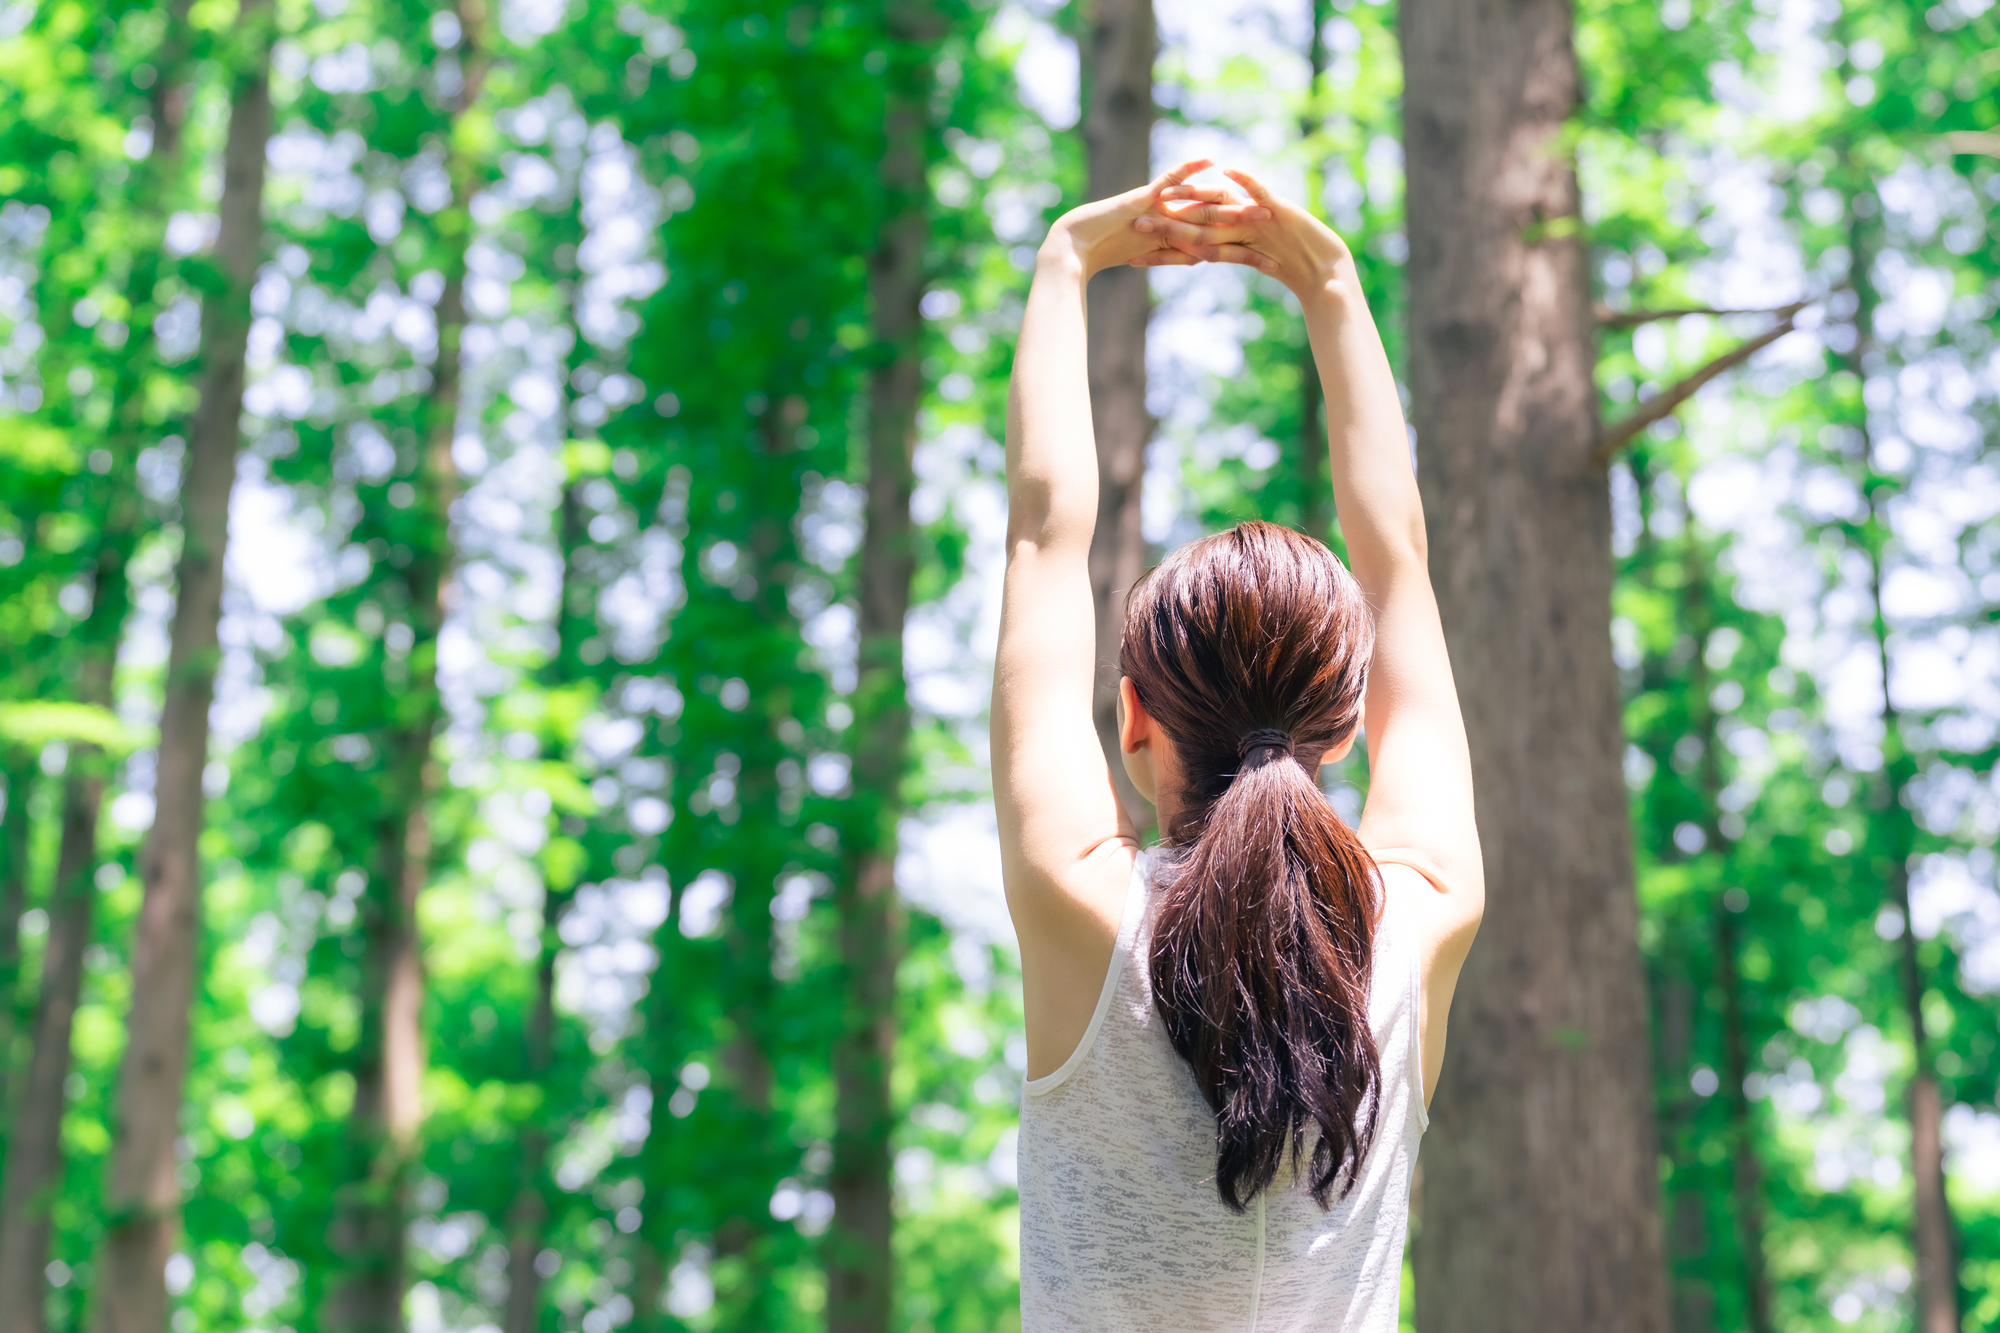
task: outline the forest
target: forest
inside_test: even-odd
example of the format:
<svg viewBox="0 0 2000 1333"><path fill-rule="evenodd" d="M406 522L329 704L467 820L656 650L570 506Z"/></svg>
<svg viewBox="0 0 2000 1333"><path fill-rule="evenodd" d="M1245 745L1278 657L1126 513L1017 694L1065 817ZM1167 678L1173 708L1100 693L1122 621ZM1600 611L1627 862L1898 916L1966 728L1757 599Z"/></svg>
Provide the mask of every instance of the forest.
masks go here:
<svg viewBox="0 0 2000 1333"><path fill-rule="evenodd" d="M1003 549L1006 380L1036 245L1054 217L1195 155L1254 170L1348 239L1405 391L1437 585L1473 747L1490 905L1460 992L1414 1201L1403 1322L1423 1333L1970 1331L2000 1323L2000 10L1980 0L0 0L0 1333L767 1331L970 1333L1019 1327L1015 1123L1025 1069L1017 954L1000 888L986 726ZM1090 290L1091 387L1104 485L1091 569L1102 629L1130 580L1190 536L1258 516L1337 541L1318 389L1296 302L1248 269L1207 266L1102 274ZM1368 785L1358 756L1322 783L1350 821Z"/></svg>

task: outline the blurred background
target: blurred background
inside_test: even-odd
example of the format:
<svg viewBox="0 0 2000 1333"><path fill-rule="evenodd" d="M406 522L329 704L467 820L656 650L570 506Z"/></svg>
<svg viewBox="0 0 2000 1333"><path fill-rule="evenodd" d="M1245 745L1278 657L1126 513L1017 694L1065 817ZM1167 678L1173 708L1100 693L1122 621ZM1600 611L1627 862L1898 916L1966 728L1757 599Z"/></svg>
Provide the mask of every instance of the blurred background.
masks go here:
<svg viewBox="0 0 2000 1333"><path fill-rule="evenodd" d="M1018 1328L1014 1125L1024 1066L1016 953L999 887L985 722L1002 553L1005 383L1035 244L1119 154L1156 169L1202 154L1256 171L1349 237L1399 372L1405 360L1403 85L1394 5L1367 0L760 5L733 0L0 0L0 1126L0 1332L108 1325L196 1330ZM1595 303L1601 417L1638 424L1610 464L1614 615L1675 1329L1912 1328L1924 1143L1941 1144L1947 1187L1931 1208L1965 1329L2000 1326L2000 779L2000 353L2000 24L1985 0L1581 0L1574 19L1584 98L1568 120ZM1200 532L1253 515L1333 533L1302 325L1284 292L1241 269L1161 269L1114 337L1143 375L1103 388L1099 425L1131 438L1123 494L1141 562ZM1358 759L1326 784L1351 819L1367 783Z"/></svg>

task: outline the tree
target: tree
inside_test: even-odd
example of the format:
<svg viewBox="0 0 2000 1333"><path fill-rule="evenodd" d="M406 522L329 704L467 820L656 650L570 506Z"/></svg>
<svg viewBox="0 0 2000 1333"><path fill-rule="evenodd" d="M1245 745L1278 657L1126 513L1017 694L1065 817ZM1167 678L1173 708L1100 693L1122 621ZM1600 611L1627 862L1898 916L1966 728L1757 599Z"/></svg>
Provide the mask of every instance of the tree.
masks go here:
<svg viewBox="0 0 2000 1333"><path fill-rule="evenodd" d="M875 191L854 188L877 168L863 146L880 143L884 32L877 23L801 9L781 23L735 3L686 13L683 27L648 29L618 91L626 133L656 153L673 211L660 232L672 275L644 307L648 328L700 330L704 337L645 337L632 344L629 367L653 397L605 425L605 441L640 462L620 489L683 555L663 642L635 666L649 681L644 752L671 760L664 791L673 817L633 846L636 863L659 863L674 889L655 939L660 961L647 1002L642 1061L652 1080L651 1124L640 1165L646 1203L636 1313L642 1327L669 1327L659 1301L666 1269L700 1274L721 1323L775 1328L797 1318L797 1283L819 1266L836 1107L826 1062L845 1021L828 939L807 909L841 870L849 771L841 772L859 666L838 643L806 651L805 620L835 611L842 560L808 554L815 510L845 501L856 400L865 382L865 300Z"/></svg>
<svg viewBox="0 0 2000 1333"><path fill-rule="evenodd" d="M1871 783L1876 817L1870 821L1870 843L1886 906L1902 924L1896 935L1897 970L1904 1021L1908 1024L1914 1066L1905 1090L1905 1108L1911 1139L1913 1246L1916 1257L1917 1329L1922 1333L1956 1333L1961 1327L1959 1307L1960 1280L1956 1230L1946 1189L1943 1094L1935 1065L1936 1049L1924 1008L1929 978L1919 951L1911 900L1911 871L1919 836L1911 789L1919 768L1905 732L1905 719L1892 694L1893 652L1889 610L1883 593L1891 528L1890 503L1898 487L1878 462L1875 430L1864 394L1849 406L1866 512L1849 536L1867 558L1870 631L1880 673L1883 764ZM1854 290L1853 339L1846 368L1862 386L1875 368L1877 292L1871 262L1880 249L1878 237L1881 207L1870 172L1855 165L1851 152L1847 155L1850 280Z"/></svg>
<svg viewBox="0 0 2000 1333"><path fill-rule="evenodd" d="M422 1114L424 972L418 903L434 872L434 803L442 782L433 746L445 716L438 674L438 649L455 561L450 514L459 484L453 453L461 412L461 341L467 320L465 304L466 256L473 232L470 199L480 166L463 121L478 98L491 56L484 5L460 2L436 9L426 30L440 65L457 73L436 88L441 113L434 131L442 141L451 201L439 212L433 254L442 278L436 304L436 352L404 486L408 519L389 518L386 526L403 540L404 559L392 593L410 631L408 677L381 737L385 761L383 798L376 814L371 874L361 907L367 943L363 961L361 1039L350 1132L348 1177L341 1187L333 1240L347 1267L330 1300L328 1324L336 1329L400 1329L405 1286L404 1236L409 1173L416 1159Z"/></svg>
<svg viewBox="0 0 2000 1333"><path fill-rule="evenodd" d="M869 375L866 514L861 553L858 670L850 746L856 792L845 828L842 872L836 891L843 978L842 1028L832 1052L837 1105L829 1183L835 1212L826 1243L829 1333L888 1333L892 1323L893 1135L896 1125L892 1078L896 1045L896 978L905 929L896 887L896 860L911 723L905 680L903 642L915 571L911 501L918 411L924 390L922 302L930 234L927 170L935 141L930 107L935 91L934 48L944 31L944 18L928 0L902 0L886 11L886 34L895 52L887 77L879 187L881 215L869 264L869 305L878 358Z"/></svg>
<svg viewBox="0 0 2000 1333"><path fill-rule="evenodd" d="M122 175L131 192L116 209L128 232L94 233L78 219L64 223L81 265L51 279L42 299L65 314L75 360L64 427L88 442L89 472L75 478L73 497L91 503L98 519L81 546L78 572L88 588L88 609L69 646L74 699L90 715L110 724L117 656L131 603L129 566L146 524L135 475L142 436L151 424L150 379L159 364L151 338L132 340L119 312L146 326L158 308L166 205L178 181L180 133L186 102L178 86L188 41L182 9L170 8L149 54L160 62L149 101L154 125L152 148L138 170ZM100 812L112 766L101 723L70 741L63 776L60 845L47 903L49 927L32 1030L32 1056L16 1107L0 1201L0 1330L24 1333L44 1327L44 1284L53 1210L66 1162L61 1130L71 1072L73 1023L82 991L85 952L92 939ZM46 143L75 169L79 125L73 114L60 114ZM61 47L76 36L75 15L45 15L33 46ZM88 363L108 353L107 393L91 397L97 377ZM117 292L118 306L106 311L90 291ZM30 124L50 109L31 100ZM90 34L108 49L109 33Z"/></svg>
<svg viewBox="0 0 2000 1333"><path fill-rule="evenodd" d="M601 702L602 648L596 602L602 590L596 550L588 534L584 488L593 484L610 490L602 476L608 453L598 441L576 439L574 389L589 358L589 347L576 330L574 271L555 287L573 342L563 363L567 385L561 417L563 482L555 522L556 549L561 569L554 612L555 648L539 674L544 696L534 711L543 763L556 770L583 764L576 724L585 707ZM556 969L563 943L559 930L583 879L596 879L609 871L606 843L617 835L604 820L567 808L555 813L556 833L542 851L543 899L531 1005L523 1023L522 1082L543 1091L556 1076L559 1020L555 1005ZM541 1323L545 1280L538 1264L550 1247L558 1211L550 1206L549 1157L571 1117L568 1098L538 1098L533 1117L519 1129L514 1192L505 1217L508 1235L505 1333L535 1333ZM545 224L536 251L556 274L572 270L581 234L579 197Z"/></svg>
<svg viewBox="0 0 2000 1333"><path fill-rule="evenodd" d="M1570 6L1558 0L1504 7L1473 0L1413 0L1401 13L1410 260L1409 367L1434 575L1471 741L1490 907L1454 999L1453 1036L1435 1101L1416 1259L1418 1324L1433 1333L1464 1330L1666 1329L1667 1313L1630 835L1620 773L1618 686L1610 651L1610 503L1598 442L1592 326L1575 173L1556 148L1580 94Z"/></svg>
<svg viewBox="0 0 2000 1333"><path fill-rule="evenodd" d="M0 814L0 1120L10 1121L20 968L19 920L26 908L29 867L30 820L27 812L35 765L22 746L9 746L5 771L5 809Z"/></svg>
<svg viewBox="0 0 2000 1333"><path fill-rule="evenodd" d="M1097 610L1099 673L1095 705L1097 730L1121 798L1142 826L1150 821L1120 762L1116 733L1116 656L1123 629L1125 591L1145 572L1147 554L1141 520L1146 449L1155 426L1147 406L1146 346L1151 307L1148 273L1123 266L1097 275L1087 293L1089 378L1100 475L1099 504L1089 563ZM1150 179L1151 138L1156 115L1152 76L1159 41L1151 0L1095 0L1087 14L1087 100L1083 126L1087 163L1086 198L1097 200L1133 189Z"/></svg>
<svg viewBox="0 0 2000 1333"><path fill-rule="evenodd" d="M263 187L271 114L267 69L272 35L269 7L247 0L237 30L217 248L218 287L204 303L202 384L182 493L182 546L159 755L155 820L139 861L146 892L135 943L133 993L120 1072L116 1135L107 1201L111 1217L94 1323L104 1333L149 1333L167 1320L164 1268L178 1238L179 1190L175 1149L187 1066L189 1014L198 979L197 940L201 901L199 853L210 713L217 662L230 498L236 474L252 284L261 252Z"/></svg>

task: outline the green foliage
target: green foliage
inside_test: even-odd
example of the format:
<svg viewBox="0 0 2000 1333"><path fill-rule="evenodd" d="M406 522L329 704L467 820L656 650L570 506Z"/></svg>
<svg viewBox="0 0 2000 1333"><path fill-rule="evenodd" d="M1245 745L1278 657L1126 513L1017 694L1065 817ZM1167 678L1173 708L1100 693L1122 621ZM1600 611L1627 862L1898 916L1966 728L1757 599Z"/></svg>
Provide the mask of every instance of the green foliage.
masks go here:
<svg viewBox="0 0 2000 1333"><path fill-rule="evenodd" d="M1033 241L1081 188L1081 147L1016 100L1023 16L954 0L932 45L899 41L885 8L591 0L458 11L409 0L279 1L268 184L205 860L201 970L179 1151L185 1214L173 1328L319 1329L343 1264L332 1243L367 1067L386 830L420 807L430 835L421 901L424 1125L407 1183L411 1326L472 1328L500 1319L517 1239L542 1277L540 1329L806 1329L820 1324L842 968L830 890L894 805L852 784L858 531L873 344L867 261L889 206L879 178L887 81L930 64L926 288L912 676L973 657L994 544L1007 376ZM1993 9L1865 4L1805 16L1769 3L1590 3L1578 15L1585 92L1571 131L1596 294L1610 310L1819 302L1790 339L1643 434L1612 470L1627 757L1655 1035L1663 1189L1680 1328L1744 1327L1759 1244L1779 1329L1894 1328L1905 1317L1911 1257L1903 1082L1924 1061L1966 1136L1993 1122L1999 1022L1980 915L1994 872L1994 703L1977 688L2000 603L2000 534L1990 502L2000 264ZM11 1017L33 1010L68 776L109 775L48 1276L52 1328L82 1328L94 1284L113 1077L123 1043L185 446L201 358L198 305L220 282L209 246L238 6L45 1L0 10L0 754L28 853ZM1004 945L911 907L896 981L897 1324L912 1333L1017 1327L1012 1130L1023 1064L1016 966ZM1344 0L1321 10L1323 73L1309 88L1285 71L1312 51L1162 52L1163 135L1235 135L1296 176L1354 247L1393 361L1401 365L1405 264L1393 10ZM1168 535L1256 515L1330 532L1302 323L1282 291L1215 273L1161 280L1163 320L1199 294L1240 368L1161 386ZM1602 413L1611 422L1763 326L1763 316L1695 316L1601 333ZM916 829L986 795L981 711L913 688L918 710L900 798ZM1953 1164L1968 1327L2000 1320L1996 1201ZM1876 654L1898 682L1941 652L1974 684L1953 698L1913 693L1884 728ZM468 312L458 399L440 395L439 305L458 283ZM437 709L430 786L412 797L398 758ZM1897 982L1905 933L1919 926L1921 1050ZM1916 873L1915 921L1883 910L1898 866ZM94 698L86 666L118 653L113 689ZM1366 777L1357 759L1334 796L1349 811ZM448 588L440 624L422 594L431 568ZM25 1040L0 1053L18 1094Z"/></svg>

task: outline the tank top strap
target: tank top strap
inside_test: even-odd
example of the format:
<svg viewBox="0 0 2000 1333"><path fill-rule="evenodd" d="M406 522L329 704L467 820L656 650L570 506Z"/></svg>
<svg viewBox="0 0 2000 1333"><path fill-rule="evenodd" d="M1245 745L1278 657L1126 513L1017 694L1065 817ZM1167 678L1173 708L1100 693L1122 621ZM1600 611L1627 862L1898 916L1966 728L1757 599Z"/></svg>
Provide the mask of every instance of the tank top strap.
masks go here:
<svg viewBox="0 0 2000 1333"><path fill-rule="evenodd" d="M1377 994L1395 993L1400 1016L1398 1024L1406 1031L1407 1041L1398 1043L1411 1106L1420 1130L1428 1128L1428 1113L1424 1095L1422 1047L1422 963L1413 905L1390 887L1387 875L1380 872L1382 866L1399 865L1430 879L1421 868L1388 851L1375 858L1384 905L1377 923L1374 963L1377 976L1387 982ZM1384 1058L1385 1067L1392 1063Z"/></svg>

